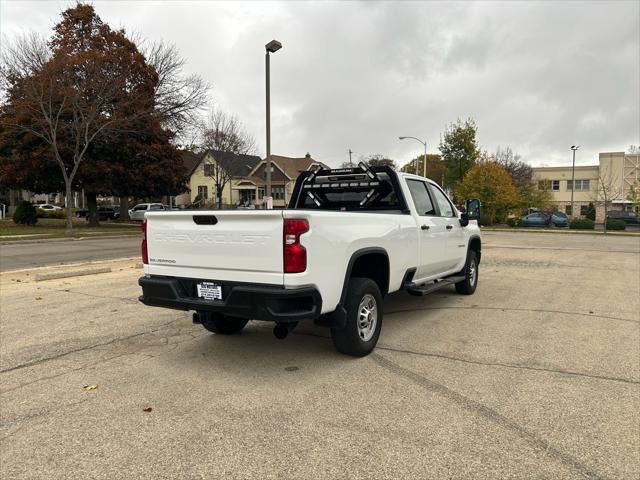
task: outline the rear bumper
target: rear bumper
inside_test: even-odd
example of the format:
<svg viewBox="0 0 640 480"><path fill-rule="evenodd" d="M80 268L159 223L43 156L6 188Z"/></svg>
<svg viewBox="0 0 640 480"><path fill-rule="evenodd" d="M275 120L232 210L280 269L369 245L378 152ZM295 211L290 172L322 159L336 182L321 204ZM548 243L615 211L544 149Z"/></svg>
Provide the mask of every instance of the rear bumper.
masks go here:
<svg viewBox="0 0 640 480"><path fill-rule="evenodd" d="M276 285L253 284L232 282L222 282L223 300L205 300L196 296L196 284L203 280L171 277L144 276L138 279L144 293L138 298L144 305L183 310L190 310L214 312L249 319L283 322L295 322L319 317L322 310L322 302L321 295L315 287L306 286L289 289Z"/></svg>

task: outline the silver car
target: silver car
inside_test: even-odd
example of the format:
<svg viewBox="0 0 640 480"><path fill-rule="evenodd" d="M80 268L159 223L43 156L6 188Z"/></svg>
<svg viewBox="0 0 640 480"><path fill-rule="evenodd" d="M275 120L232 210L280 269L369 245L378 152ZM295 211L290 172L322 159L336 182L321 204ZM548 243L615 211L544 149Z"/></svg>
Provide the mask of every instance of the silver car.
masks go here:
<svg viewBox="0 0 640 480"><path fill-rule="evenodd" d="M159 203L143 203L135 205L132 209L129 210L129 216L131 220L138 221L144 221L144 214L148 211L161 211L165 210L164 204Z"/></svg>

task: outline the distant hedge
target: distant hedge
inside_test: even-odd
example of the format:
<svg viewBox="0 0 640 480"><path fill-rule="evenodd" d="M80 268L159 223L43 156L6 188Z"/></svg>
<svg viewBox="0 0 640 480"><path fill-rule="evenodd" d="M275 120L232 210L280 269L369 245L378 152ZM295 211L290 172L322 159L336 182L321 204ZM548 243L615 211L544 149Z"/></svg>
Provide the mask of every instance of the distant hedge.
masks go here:
<svg viewBox="0 0 640 480"><path fill-rule="evenodd" d="M511 227L517 227L521 226L521 219L519 218L509 218L506 220L506 224Z"/></svg>
<svg viewBox="0 0 640 480"><path fill-rule="evenodd" d="M36 209L30 202L22 200L16 207L16 209L13 215L13 223L21 225L28 225L32 226L36 224L38 220L37 215Z"/></svg>
<svg viewBox="0 0 640 480"><path fill-rule="evenodd" d="M606 222L606 229L609 230L625 230L626 228L626 224L623 220L617 219L607 219Z"/></svg>
<svg viewBox="0 0 640 480"><path fill-rule="evenodd" d="M37 214L38 218L49 218L62 219L66 218L66 211L64 210L51 210L47 211L39 209L37 209Z"/></svg>
<svg viewBox="0 0 640 480"><path fill-rule="evenodd" d="M569 225L571 229L586 230L593 230L596 223L592 220L588 219L584 218L586 219L575 219L571 220Z"/></svg>

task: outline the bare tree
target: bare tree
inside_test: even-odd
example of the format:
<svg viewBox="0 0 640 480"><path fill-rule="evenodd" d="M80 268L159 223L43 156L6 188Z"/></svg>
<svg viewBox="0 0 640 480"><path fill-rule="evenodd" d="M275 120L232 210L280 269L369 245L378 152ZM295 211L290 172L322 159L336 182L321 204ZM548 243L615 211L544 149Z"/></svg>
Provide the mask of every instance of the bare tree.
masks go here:
<svg viewBox="0 0 640 480"><path fill-rule="evenodd" d="M533 171L532 167L522 160L520 155L512 150L510 146L498 147L493 157L510 175L514 184L517 188L531 183L533 175Z"/></svg>
<svg viewBox="0 0 640 480"><path fill-rule="evenodd" d="M173 131L180 142L189 144L194 134L194 129L198 128L202 112L208 100L209 85L200 76L193 74L189 75L184 72L185 60L175 46L161 42L154 42L147 47L145 43L142 44L142 49L149 64L153 65L158 75L158 80L155 90L155 97L156 113L160 116L163 126Z"/></svg>
<svg viewBox="0 0 640 480"><path fill-rule="evenodd" d="M215 185L216 201L218 208L222 208L222 192L231 179L231 167L233 162L239 161L238 155L251 154L255 151L255 139L250 135L237 117L216 109L212 109L201 127L201 139L200 144L202 149L210 152L215 161L209 165L207 175L212 178Z"/></svg>
<svg viewBox="0 0 640 480"><path fill-rule="evenodd" d="M616 181L611 174L610 170L607 168L600 172L597 181L597 186L594 198L594 204L603 206L604 212L604 233L607 234L607 218L610 204L615 200L622 198L623 192L621 187L621 183Z"/></svg>

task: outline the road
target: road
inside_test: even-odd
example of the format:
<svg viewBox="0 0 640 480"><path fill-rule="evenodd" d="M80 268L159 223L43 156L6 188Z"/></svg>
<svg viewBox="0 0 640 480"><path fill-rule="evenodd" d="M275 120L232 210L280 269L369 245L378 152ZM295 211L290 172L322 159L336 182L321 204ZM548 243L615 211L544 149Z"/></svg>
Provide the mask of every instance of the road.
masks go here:
<svg viewBox="0 0 640 480"><path fill-rule="evenodd" d="M42 266L95 261L138 256L140 252L140 237L136 235L129 237L103 238L99 239L94 238L75 240L62 240L35 242L13 242L0 245L0 271L14 270Z"/></svg>
<svg viewBox="0 0 640 480"><path fill-rule="evenodd" d="M6 243L0 246L0 271L5 271L45 266L123 258L137 257L140 253L140 236L94 239L68 240L45 241L40 243ZM484 232L485 245L490 245L498 239L503 244L518 244L523 238L528 240L526 245L534 244L539 247L552 248L558 247L558 236L563 235L572 235L570 242L571 247L560 247L558 248L576 248L594 251L615 249L623 251L637 251L640 247L640 237L618 237L613 243L603 236L584 234L563 234L506 232Z"/></svg>
<svg viewBox="0 0 640 480"><path fill-rule="evenodd" d="M114 263L112 273L34 283L30 272L0 274L0 478L17 479L241 478L245 479L550 478L637 479L640 474L640 298L640 257L637 238L621 237L593 240L577 235L554 235L554 245L548 245L551 234L487 234L477 292L472 296L458 296L451 287L423 298L396 293L385 300L385 318L379 346L372 355L358 360L335 353L326 330L303 324L284 342L274 338L268 323L251 322L239 336L216 336L191 323L188 313L144 307L137 302L139 270L133 261Z"/></svg>

